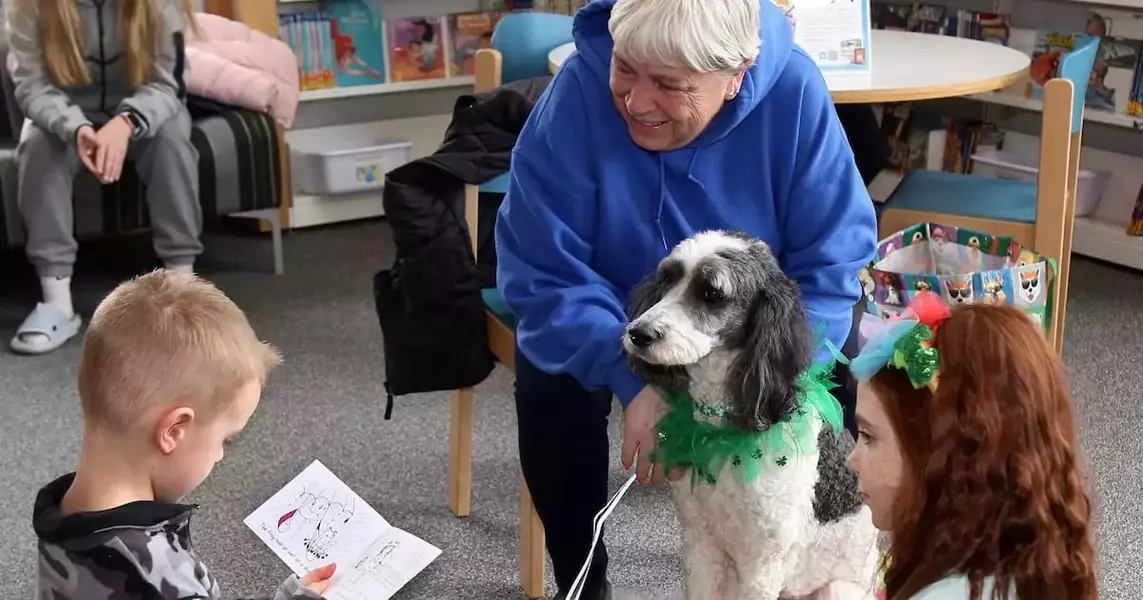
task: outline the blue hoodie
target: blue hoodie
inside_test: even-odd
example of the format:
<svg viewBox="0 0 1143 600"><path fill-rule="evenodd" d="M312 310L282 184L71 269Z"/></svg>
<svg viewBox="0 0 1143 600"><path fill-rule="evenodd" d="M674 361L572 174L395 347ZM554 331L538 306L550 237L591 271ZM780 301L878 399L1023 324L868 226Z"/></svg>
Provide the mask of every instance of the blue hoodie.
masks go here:
<svg viewBox="0 0 1143 600"><path fill-rule="evenodd" d="M746 75L737 98L727 103L698 138L683 148L665 152L645 151L634 144L610 96L608 81L613 43L607 25L615 0L594 0L576 15L574 29L577 51L567 59L533 109L513 151L510 184L495 227L499 290L518 319L516 338L522 355L544 372L570 374L588 389L611 389L625 407L646 384L626 366L620 339L626 323L625 302L633 288L682 240L704 229L739 229L769 243L786 273L799 284L812 328L823 326L827 337L840 348L849 334L853 307L861 292L856 273L875 253L876 217L820 71L805 51L793 45L790 22L770 0L761 0L761 54Z"/></svg>

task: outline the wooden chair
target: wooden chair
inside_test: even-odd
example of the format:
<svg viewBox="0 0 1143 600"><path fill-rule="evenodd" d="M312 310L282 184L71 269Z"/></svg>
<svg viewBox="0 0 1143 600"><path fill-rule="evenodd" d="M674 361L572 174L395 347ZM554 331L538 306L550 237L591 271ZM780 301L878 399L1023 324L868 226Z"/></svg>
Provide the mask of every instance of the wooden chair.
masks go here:
<svg viewBox="0 0 1143 600"><path fill-rule="evenodd" d="M994 235L1007 236L1058 262L1054 304L1046 308L1050 319L1048 338L1057 352L1062 352L1075 208L1075 202L1085 95L1099 40L1094 37L1060 60L1058 75L1044 86L1038 180L1033 183L923 170L910 172L881 209L878 234L881 239L917 223L928 221L976 230Z"/></svg>
<svg viewBox="0 0 1143 600"><path fill-rule="evenodd" d="M543 13L518 13L505 16L497 26L492 39L492 49L480 49L475 56L475 93L487 92L512 81L548 74L547 54L551 49L572 40L572 17ZM471 446L474 412L474 391L470 388L453 391L450 437L449 507L460 518L471 513ZM543 526L536 512L526 485L521 475L520 482L521 548L521 578L525 593L530 599L544 596L545 544ZM515 371L515 318L497 290L492 288L482 290L490 350L507 369ZM510 175L506 173L480 186L468 185L465 190L465 215L475 256L478 244L478 209L480 192L506 194Z"/></svg>

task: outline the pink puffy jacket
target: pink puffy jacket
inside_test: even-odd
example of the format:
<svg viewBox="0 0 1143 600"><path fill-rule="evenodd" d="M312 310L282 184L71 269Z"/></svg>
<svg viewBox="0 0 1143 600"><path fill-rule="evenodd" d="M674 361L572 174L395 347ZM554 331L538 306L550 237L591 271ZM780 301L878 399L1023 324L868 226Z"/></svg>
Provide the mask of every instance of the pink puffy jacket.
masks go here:
<svg viewBox="0 0 1143 600"><path fill-rule="evenodd" d="M207 13L197 13L195 17L198 29L197 34L188 32L187 54L188 67L187 88L190 93L232 105L268 113L287 129L293 124L299 100L298 68L295 56L287 44L240 23Z"/></svg>
<svg viewBox="0 0 1143 600"><path fill-rule="evenodd" d="M187 57L188 63L187 88L190 93L231 105L267 113L288 129L293 124L299 100L299 81L296 57L287 44L240 23L207 13L196 13L195 18L199 30L197 36L188 30ZM11 74L15 68L15 53L8 53L6 66Z"/></svg>

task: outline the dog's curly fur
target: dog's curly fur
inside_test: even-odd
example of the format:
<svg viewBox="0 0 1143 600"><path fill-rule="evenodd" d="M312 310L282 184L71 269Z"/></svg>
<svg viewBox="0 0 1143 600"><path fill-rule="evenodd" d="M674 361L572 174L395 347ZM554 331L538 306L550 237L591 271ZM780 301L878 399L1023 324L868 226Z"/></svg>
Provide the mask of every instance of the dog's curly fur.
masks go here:
<svg viewBox="0 0 1143 600"><path fill-rule="evenodd" d="M630 320L623 339L630 366L651 384L667 390L689 392L698 402L728 407L731 425L749 431L764 431L798 409L799 377L811 364L813 339L796 284L784 274L767 244L740 232L707 231L682 241L633 294L628 309ZM876 535L868 509L862 505L855 478L844 465L850 439L820 422L815 423L817 447L790 459L782 469L770 469L752 483L740 484L727 472L718 475L716 485L692 487L689 477L671 487L683 528L688 600L811 598L861 599L872 597L877 558Z"/></svg>

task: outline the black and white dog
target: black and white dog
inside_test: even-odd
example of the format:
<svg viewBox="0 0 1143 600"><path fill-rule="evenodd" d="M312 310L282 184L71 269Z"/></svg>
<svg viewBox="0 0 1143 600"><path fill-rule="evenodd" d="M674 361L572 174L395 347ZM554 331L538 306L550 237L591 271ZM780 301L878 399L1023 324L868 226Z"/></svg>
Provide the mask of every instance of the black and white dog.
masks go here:
<svg viewBox="0 0 1143 600"><path fill-rule="evenodd" d="M667 390L687 391L696 402L721 408L726 417L695 416L698 420L728 419L734 427L760 432L783 420L799 407L799 376L811 365L813 336L795 283L783 273L767 244L738 232L706 231L681 242L633 294L623 342L631 366L651 384ZM775 600L779 598L860 599L873 598L878 556L877 533L859 494L856 478L845 466L850 436L838 437L826 423L815 419L816 446L790 458L783 468L767 470L745 485L731 476L729 463L713 484L692 486L689 476L670 486L683 529L686 598L690 600Z"/></svg>

